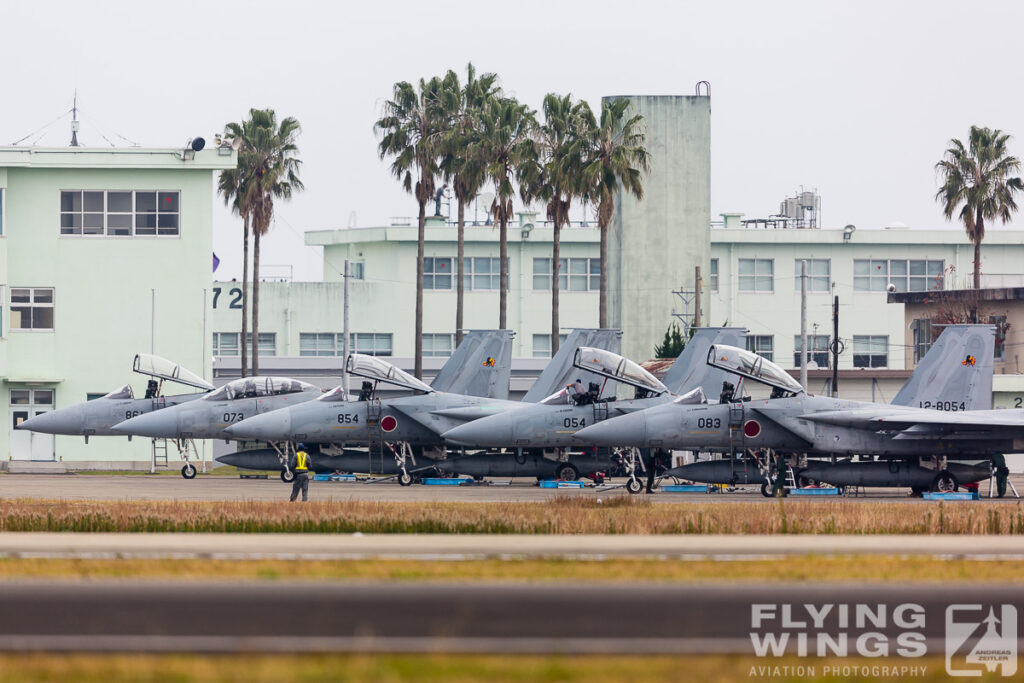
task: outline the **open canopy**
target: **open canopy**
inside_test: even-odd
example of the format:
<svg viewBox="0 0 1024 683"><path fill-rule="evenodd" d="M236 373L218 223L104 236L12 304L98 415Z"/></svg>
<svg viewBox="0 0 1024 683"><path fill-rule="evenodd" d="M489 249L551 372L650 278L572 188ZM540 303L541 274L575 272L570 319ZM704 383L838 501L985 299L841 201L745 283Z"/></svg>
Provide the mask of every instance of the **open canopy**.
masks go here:
<svg viewBox="0 0 1024 683"><path fill-rule="evenodd" d="M293 379L277 377L246 377L233 380L206 396L202 400L216 401L233 400L316 391L320 391L317 387L308 383Z"/></svg>
<svg viewBox="0 0 1024 683"><path fill-rule="evenodd" d="M791 394L804 394L804 389L791 375L774 363L752 352L736 347L724 345L712 345L708 354L707 363L712 366L770 386Z"/></svg>
<svg viewBox="0 0 1024 683"><path fill-rule="evenodd" d="M576 352L573 363L575 367L595 373L604 377L646 390L655 394L667 393L668 389L650 373L634 362L610 351L589 347L580 347Z"/></svg>
<svg viewBox="0 0 1024 683"><path fill-rule="evenodd" d="M104 399L113 399L117 400L124 399L133 399L134 395L132 387L128 384L126 384L100 397Z"/></svg>
<svg viewBox="0 0 1024 683"><path fill-rule="evenodd" d="M353 353L349 357L347 361L347 370L350 374L362 377L378 382L384 382L416 391L430 393L434 391L431 387L390 363L377 357Z"/></svg>
<svg viewBox="0 0 1024 683"><path fill-rule="evenodd" d="M211 383L180 365L156 355L141 353L136 354L133 365L133 370L138 373L183 384L202 389L209 390L214 388Z"/></svg>
<svg viewBox="0 0 1024 683"><path fill-rule="evenodd" d="M328 391L324 394L315 400L326 402L347 402L349 398L343 386L338 386Z"/></svg>

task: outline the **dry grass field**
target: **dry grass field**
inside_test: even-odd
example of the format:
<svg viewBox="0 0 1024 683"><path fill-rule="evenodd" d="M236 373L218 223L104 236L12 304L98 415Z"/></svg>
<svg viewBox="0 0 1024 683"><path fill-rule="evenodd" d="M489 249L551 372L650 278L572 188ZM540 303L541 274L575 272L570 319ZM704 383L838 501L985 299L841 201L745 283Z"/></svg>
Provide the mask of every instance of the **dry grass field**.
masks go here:
<svg viewBox="0 0 1024 683"><path fill-rule="evenodd" d="M322 533L604 534L1024 534L1024 506L1017 504L981 505L967 502L927 503L766 500L762 503L718 503L711 505L695 502L656 504L621 495L599 502L595 499L566 498L545 502L494 503L337 501L290 505L278 502L236 501L206 502L157 501L81 502L9 499L0 503L0 531L159 532Z"/></svg>

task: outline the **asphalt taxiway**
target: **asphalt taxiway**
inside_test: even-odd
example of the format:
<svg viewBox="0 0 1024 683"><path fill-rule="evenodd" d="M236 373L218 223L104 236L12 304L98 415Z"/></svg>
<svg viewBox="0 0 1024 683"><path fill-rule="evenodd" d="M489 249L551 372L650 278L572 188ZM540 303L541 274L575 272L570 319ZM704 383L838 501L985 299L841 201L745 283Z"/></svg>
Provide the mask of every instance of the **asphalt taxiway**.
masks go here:
<svg viewBox="0 0 1024 683"><path fill-rule="evenodd" d="M778 608L752 628L753 605L866 605L874 611L882 604L889 610L909 603L921 617L911 625L931 651L942 652L946 610L952 598L947 587L898 584L857 584L663 585L646 583L614 584L403 583L398 585L317 583L167 583L141 582L6 582L0 586L0 650L30 651L211 652L409 652L726 653L753 654L751 634L794 627L780 625ZM959 603L1010 605L1024 611L1024 595L1014 587L995 585L959 585L954 600ZM871 627L874 641L895 638L909 627L894 617ZM834 609L822 631L847 630Z"/></svg>
<svg viewBox="0 0 1024 683"><path fill-rule="evenodd" d="M58 475L26 474L0 474L0 498L36 498L93 501L116 500L248 501L253 500L276 501L287 500L291 485L283 483L275 474L268 479L241 479L237 477L198 475L196 479L188 480L175 476L74 474ZM404 488L393 481L366 482L310 482L310 495L313 500L324 501L355 500L409 502L441 501L486 502L539 502L575 496L594 498L612 495L629 495L621 486L625 480L620 478L613 481L613 487L588 487L581 489L540 489L534 479L494 479L490 485L432 486L417 484ZM707 494L658 492L652 495L637 494L654 502L767 502L757 487L750 486L731 492ZM861 496L847 496L840 499L852 501L875 500L921 502L908 496L908 489L866 489ZM1024 491L1024 477L1016 475L1011 478L1019 491ZM982 483L982 495L987 495L987 483ZM1017 501L1008 496L1002 502Z"/></svg>

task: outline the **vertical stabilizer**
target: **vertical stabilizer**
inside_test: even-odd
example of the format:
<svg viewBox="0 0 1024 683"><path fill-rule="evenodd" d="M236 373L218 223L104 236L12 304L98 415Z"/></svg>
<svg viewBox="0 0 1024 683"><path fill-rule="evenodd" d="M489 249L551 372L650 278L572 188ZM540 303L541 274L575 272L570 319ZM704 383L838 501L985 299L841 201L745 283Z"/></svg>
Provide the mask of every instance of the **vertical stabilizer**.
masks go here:
<svg viewBox="0 0 1024 683"><path fill-rule="evenodd" d="M563 388L577 378L581 379L585 385L591 381L602 383L605 379L592 373L585 372L573 367L573 362L576 351L579 347L592 347L619 353L621 348L621 331L612 329L576 329L561 344L558 352L550 361L536 381L523 398L524 402L538 402Z"/></svg>
<svg viewBox="0 0 1024 683"><path fill-rule="evenodd" d="M462 342L444 365L430 386L437 391L488 398L507 399L509 392L513 332L509 330L472 330L465 334Z"/></svg>
<svg viewBox="0 0 1024 683"><path fill-rule="evenodd" d="M947 325L892 402L893 405L959 410L992 410L992 389L995 335L995 327L991 325Z"/></svg>
<svg viewBox="0 0 1024 683"><path fill-rule="evenodd" d="M708 398L717 398L721 393L723 381L728 380L731 376L723 370L709 365L707 359L710 347L716 343L745 349L745 337L747 329L738 327L709 327L698 328L674 363L669 369L662 380L672 393L681 395L700 386Z"/></svg>

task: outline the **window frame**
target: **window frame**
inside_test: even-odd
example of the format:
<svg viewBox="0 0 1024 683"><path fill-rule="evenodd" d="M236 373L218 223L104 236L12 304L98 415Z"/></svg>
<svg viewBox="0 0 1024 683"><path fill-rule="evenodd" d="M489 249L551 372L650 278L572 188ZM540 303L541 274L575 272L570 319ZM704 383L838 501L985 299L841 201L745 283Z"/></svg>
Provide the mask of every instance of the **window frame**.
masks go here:
<svg viewBox="0 0 1024 683"><path fill-rule="evenodd" d="M42 333L51 333L55 331L55 287L18 287L10 286L10 299L8 302L9 312L12 316L15 308L24 308L33 309L30 320L34 320L34 309L39 308L49 308L51 311L51 326L46 328L40 327L16 327L10 326L10 330L19 332ZM29 302L16 302L23 305L16 305L13 300L16 290L28 290L30 299ZM50 291L50 302L44 302L40 305L35 302L36 294L37 291Z"/></svg>
<svg viewBox="0 0 1024 683"><path fill-rule="evenodd" d="M300 332L299 357L335 357L339 355L339 348L343 350L343 333L323 332ZM313 349L303 349L303 341L307 342L313 341ZM341 346L339 347L339 338L341 338Z"/></svg>
<svg viewBox="0 0 1024 683"><path fill-rule="evenodd" d="M751 258L739 258L737 261L737 276L738 292L742 293L761 294L774 294L774 258L762 258L755 257ZM766 274L758 272L760 263L768 263L770 272ZM747 274L743 274L743 264L746 262L751 263L753 269L751 273ZM761 289L758 285L762 284L765 278L770 286L766 289ZM752 288L744 288L745 278L748 282L748 286L752 285Z"/></svg>
<svg viewBox="0 0 1024 683"><path fill-rule="evenodd" d="M747 350L761 356L767 360L774 362L774 335L753 335L747 334L745 344Z"/></svg>
<svg viewBox="0 0 1024 683"><path fill-rule="evenodd" d="M942 291L945 287L945 260L928 258L883 259L870 258L866 259L854 259L853 278L853 293L873 293L886 292L890 283L896 287L895 292L915 292ZM874 274L871 269L876 264L885 264L884 282L876 282L884 276ZM926 285L924 289L916 289L910 285L916 280L920 280ZM866 272L858 274L858 263L868 263ZM915 267L924 268L922 273L913 273ZM902 272L894 273L894 264Z"/></svg>
<svg viewBox="0 0 1024 683"><path fill-rule="evenodd" d="M433 357L446 358L450 357L454 352L455 345L454 340L454 334L448 333L423 333L423 357ZM447 347L442 349L435 348L435 343L440 340L447 341ZM430 347L428 350L428 339L430 343Z"/></svg>
<svg viewBox="0 0 1024 683"><path fill-rule="evenodd" d="M720 291L720 263L718 258L711 258L709 268L709 286L711 292L716 293Z"/></svg>
<svg viewBox="0 0 1024 683"><path fill-rule="evenodd" d="M600 291L600 259L592 257L559 257L559 292L578 293ZM533 257L532 291L552 291L552 257ZM572 287L573 282L579 283L586 282L585 288ZM539 264L546 264L546 271L537 269Z"/></svg>
<svg viewBox="0 0 1024 683"><path fill-rule="evenodd" d="M831 335L821 335L807 334L809 348L807 356L808 358L808 364L815 362L819 369L829 369L831 366L831 354L829 348L831 340ZM794 336L794 368L800 368L801 341L801 335L798 334ZM819 362L820 358L824 362Z"/></svg>
<svg viewBox="0 0 1024 683"><path fill-rule="evenodd" d="M363 332L361 333L350 333L351 337L351 348L349 352L380 357L393 357L394 353L393 337L393 333L375 333ZM377 347L380 340L386 340L387 344L387 353L379 353ZM360 344L368 337L372 339L372 348L368 349ZM336 336L343 337L343 332Z"/></svg>
<svg viewBox="0 0 1024 683"><path fill-rule="evenodd" d="M889 368L889 335L854 335L852 340L853 344L852 360L854 368ZM869 350L858 352L858 344L865 344ZM876 363L875 358L881 356L883 363ZM866 361L857 357L867 356ZM880 347L883 351L876 351Z"/></svg>
<svg viewBox="0 0 1024 683"><path fill-rule="evenodd" d="M60 189L58 207L58 238L86 238L90 239L103 238L125 239L134 238L157 238L172 239L181 237L182 193L180 189L173 190L147 189L81 189ZM110 194L130 194L130 211L110 211ZM85 197L86 193L97 193L102 195L102 209L98 211L85 211ZM111 228L110 221L111 216L130 216L129 234L114 234L111 230L124 230L124 226ZM155 207L153 212L139 210L139 194L154 194ZM154 216L153 233L139 233L138 218L150 215ZM85 214L102 215L101 226L92 226L88 229L100 231L85 233ZM174 195L176 207L175 211L160 211L161 197L166 195ZM65 194L79 196L80 207L77 211L64 209ZM160 226L162 216L175 216L173 232L169 232ZM65 215L81 217L77 226L64 227L64 219Z"/></svg>
<svg viewBox="0 0 1024 683"><path fill-rule="evenodd" d="M478 256L464 256L463 275L464 291L491 291L496 292L500 291L500 257ZM496 268L486 273L477 271L478 262L489 261L489 267ZM495 286L477 286L478 278L487 278L489 285L493 284ZM457 273L453 273L453 282L457 280Z"/></svg>
<svg viewBox="0 0 1024 683"><path fill-rule="evenodd" d="M453 290L456 282L456 273L454 272L455 262L455 257L430 256L424 257L423 280L423 290L449 291ZM435 271L437 263L446 261L448 265L448 269L447 273ZM448 286L437 286L437 279L440 277L448 277ZM428 262L431 269L428 272Z"/></svg>
<svg viewBox="0 0 1024 683"><path fill-rule="evenodd" d="M240 357L241 346L239 344L240 332L213 332L213 337L211 345L212 349L212 355L216 357L232 358L236 357ZM234 338L234 347L236 352L230 355L223 353L224 344L221 338L230 336Z"/></svg>
<svg viewBox="0 0 1024 683"><path fill-rule="evenodd" d="M794 259L794 291L801 292L801 262L806 261L808 266L807 283L807 294L831 293L831 258L808 258L806 259ZM823 263L825 266L825 274L814 274L814 267Z"/></svg>

